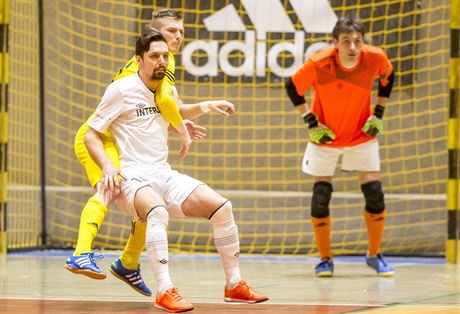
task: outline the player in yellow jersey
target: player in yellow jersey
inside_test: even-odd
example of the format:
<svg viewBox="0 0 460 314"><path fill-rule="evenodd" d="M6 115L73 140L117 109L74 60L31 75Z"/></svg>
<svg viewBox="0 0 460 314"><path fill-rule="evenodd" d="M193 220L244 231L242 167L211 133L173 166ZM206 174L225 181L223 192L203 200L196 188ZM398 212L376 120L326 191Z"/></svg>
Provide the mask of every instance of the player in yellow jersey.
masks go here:
<svg viewBox="0 0 460 314"><path fill-rule="evenodd" d="M92 120L92 115L78 130L74 144L75 152L79 161L84 167L91 185L97 192L88 201L82 211L76 248L72 256L67 259L65 267L73 273L82 274L94 279L105 279L107 275L97 265L93 259L103 257L91 251L92 243L100 228L110 205L116 200L118 207L124 207L123 199L118 198L118 192L112 193L105 192L115 186L115 191L119 191L119 160L117 148L109 132L101 136L104 148L114 165L101 170L89 154L84 142L85 135L88 127L88 121ZM132 230L126 246L120 257L111 266L110 271L118 278L126 282L135 290L143 295L150 296L151 292L142 279L139 268L139 257L144 248L146 224L137 220L132 222ZM169 63L173 60L172 53L179 52L182 44L184 31L182 18L177 11L168 9L153 11L150 26L159 30L167 40L169 51ZM173 111L179 111L172 95L172 88L174 84L174 60L171 68L170 64L161 85L161 93L155 93L155 101L162 112L162 116L166 119L164 110L159 104L169 102L168 106L174 106ZM188 113L186 118L191 119L211 110L227 117L235 112L234 107L231 103L224 101L206 101L200 103L197 110ZM117 74L113 80L138 73L138 65L134 56ZM204 128L186 120L188 130L192 138L196 140L202 139L206 136Z"/></svg>
<svg viewBox="0 0 460 314"><path fill-rule="evenodd" d="M183 25L182 18L176 10L161 10L153 12L150 26L160 31L168 42L169 54L169 62L165 76L161 84L159 89L155 94L155 101L163 117L177 130L182 142L182 148L180 152L181 157L184 157L187 153L191 144L191 139L172 94L172 88L175 83L175 59L173 53L179 53L183 39ZM136 56L133 56L124 67L119 70L113 81L136 73L139 69L138 65L136 61Z"/></svg>

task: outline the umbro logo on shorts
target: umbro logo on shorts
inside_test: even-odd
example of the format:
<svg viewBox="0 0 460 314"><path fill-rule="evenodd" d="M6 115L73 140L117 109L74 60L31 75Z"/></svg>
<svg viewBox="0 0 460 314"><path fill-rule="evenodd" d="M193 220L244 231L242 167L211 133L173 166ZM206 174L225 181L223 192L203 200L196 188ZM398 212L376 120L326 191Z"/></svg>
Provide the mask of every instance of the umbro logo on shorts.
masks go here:
<svg viewBox="0 0 460 314"><path fill-rule="evenodd" d="M165 259L163 259L159 261L161 264L166 264L169 262Z"/></svg>

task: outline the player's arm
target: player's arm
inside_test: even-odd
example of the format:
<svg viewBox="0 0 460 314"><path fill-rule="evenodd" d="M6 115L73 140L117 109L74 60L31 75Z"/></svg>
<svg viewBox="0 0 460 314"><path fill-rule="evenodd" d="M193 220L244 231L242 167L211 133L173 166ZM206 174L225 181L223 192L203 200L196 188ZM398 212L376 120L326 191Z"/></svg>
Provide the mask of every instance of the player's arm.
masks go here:
<svg viewBox="0 0 460 314"><path fill-rule="evenodd" d="M119 173L118 169L113 163L105 151L103 143L99 135L102 134L90 127L89 126L85 134L84 142L87 149L91 157L102 170L102 181L104 188L112 190L114 187L118 188L119 186L117 177Z"/></svg>
<svg viewBox="0 0 460 314"><path fill-rule="evenodd" d="M226 117L232 115L236 112L235 105L227 100L211 100L207 101L203 101L198 103L192 104L185 104L181 106L180 112L184 119L194 119L208 112L214 112Z"/></svg>
<svg viewBox="0 0 460 314"><path fill-rule="evenodd" d="M207 136L206 132L206 128L198 124L197 124L190 120L184 119L183 121L185 125L192 140L201 140L206 138ZM168 128L168 132L169 131L177 133L177 130L171 126Z"/></svg>
<svg viewBox="0 0 460 314"><path fill-rule="evenodd" d="M297 89L293 82L291 77L290 77L286 80L285 85L285 89L287 93L287 94L295 108L300 113L302 117L307 114L310 110L310 109L305 99L305 95L299 95L297 91Z"/></svg>
<svg viewBox="0 0 460 314"><path fill-rule="evenodd" d="M112 83L106 90L99 104L96 109L95 114L89 122L87 131L84 140L85 145L91 157L102 170L102 178L103 188L112 191L119 189L118 175L123 177L117 167L113 163L105 151L103 143L99 135L104 133L115 119L121 114L123 107L122 98L117 88Z"/></svg>
<svg viewBox="0 0 460 314"><path fill-rule="evenodd" d="M395 75L394 71L390 62L385 58L386 61L380 72L380 75L378 91L377 103L373 109L372 115L368 118L365 124L362 129L363 132L371 136L375 136L378 134L383 132L383 121L382 121L384 114L386 102L387 102L391 94L394 82Z"/></svg>
<svg viewBox="0 0 460 314"><path fill-rule="evenodd" d="M301 115L304 122L308 128L311 142L317 144L327 144L332 142L336 136L334 132L324 125L319 122L315 114L311 112L304 95L307 90L312 86L315 80L313 65L313 63L309 60L291 77L286 80L285 85L285 89L287 94L294 106Z"/></svg>

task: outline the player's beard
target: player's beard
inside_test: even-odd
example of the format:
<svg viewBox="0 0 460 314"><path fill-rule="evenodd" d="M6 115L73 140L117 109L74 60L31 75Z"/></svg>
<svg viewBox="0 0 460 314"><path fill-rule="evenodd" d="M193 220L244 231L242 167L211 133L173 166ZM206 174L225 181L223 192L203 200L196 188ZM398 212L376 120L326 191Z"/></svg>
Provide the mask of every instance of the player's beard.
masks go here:
<svg viewBox="0 0 460 314"><path fill-rule="evenodd" d="M151 79L155 81L158 81L163 79L165 75L166 72L153 72L152 76L151 74Z"/></svg>

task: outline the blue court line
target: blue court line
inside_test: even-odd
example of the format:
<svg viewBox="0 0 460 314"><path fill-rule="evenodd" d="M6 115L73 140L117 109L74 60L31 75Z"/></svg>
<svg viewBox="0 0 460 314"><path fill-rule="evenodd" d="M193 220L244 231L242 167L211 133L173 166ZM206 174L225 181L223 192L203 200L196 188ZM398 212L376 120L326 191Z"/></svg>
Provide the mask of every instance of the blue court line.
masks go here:
<svg viewBox="0 0 460 314"><path fill-rule="evenodd" d="M294 256L282 255L278 256L274 255L242 255L240 258L241 261L250 262L283 262L318 263L318 257L302 256L292 255ZM398 264L445 264L446 262L444 256L434 257L421 257L389 256L385 256L385 258L388 262ZM36 251L14 252L8 253L9 256L28 257L55 257L64 258L72 254L74 251L66 250L34 250ZM199 253L195 254L182 254L170 253L170 260L219 260L219 255L215 254L203 254ZM338 263L363 263L365 259L364 256L335 256L334 261ZM102 254L107 258L116 258L120 256L120 251L106 251ZM147 256L143 253L140 258L143 260L147 260Z"/></svg>

